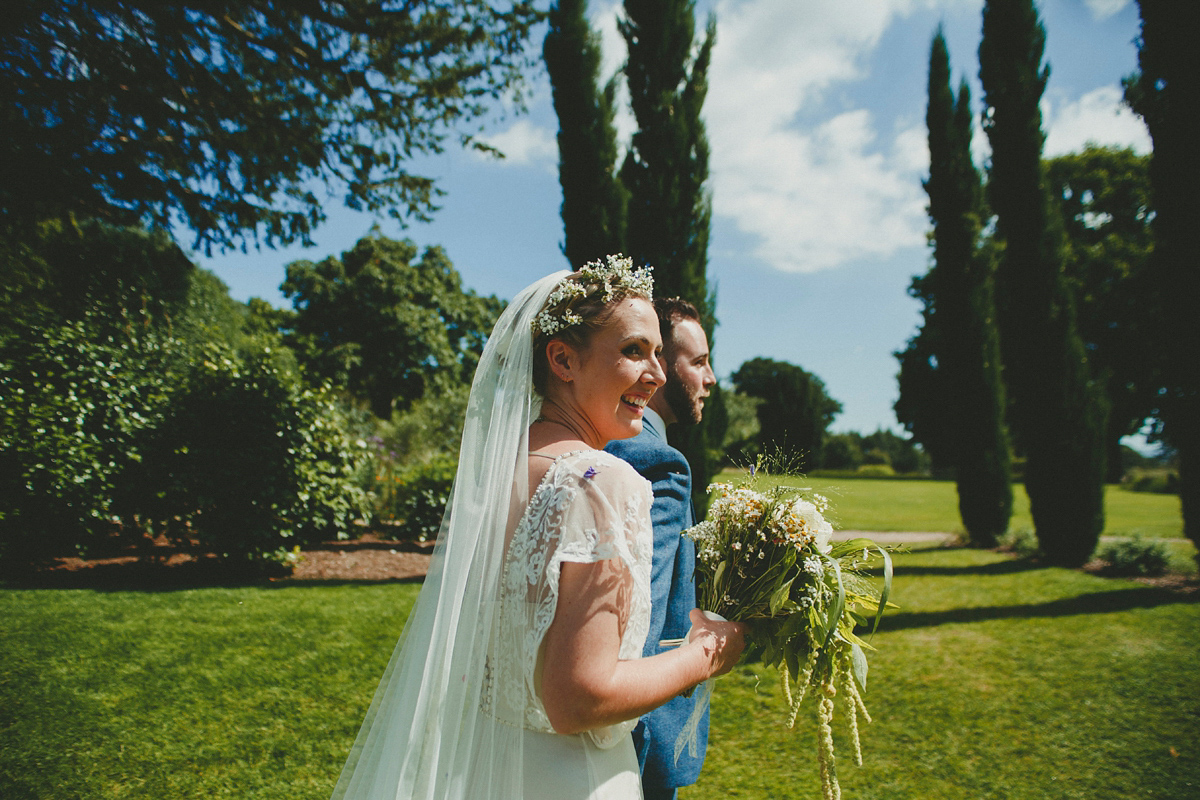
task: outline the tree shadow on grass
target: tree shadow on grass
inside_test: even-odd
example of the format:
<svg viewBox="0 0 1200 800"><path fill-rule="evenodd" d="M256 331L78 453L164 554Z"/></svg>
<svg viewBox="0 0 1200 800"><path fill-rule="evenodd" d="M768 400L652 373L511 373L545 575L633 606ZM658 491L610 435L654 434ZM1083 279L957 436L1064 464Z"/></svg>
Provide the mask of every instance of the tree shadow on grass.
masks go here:
<svg viewBox="0 0 1200 800"><path fill-rule="evenodd" d="M991 576L1008 575L1051 568L1047 565L1029 558L1014 558L995 562L970 566L917 566L901 565L894 568L893 576L931 576L935 577L952 576ZM870 573L882 577L882 570L877 568Z"/></svg>
<svg viewBox="0 0 1200 800"><path fill-rule="evenodd" d="M933 627L941 625L982 622L1005 619L1020 619L1047 618L1078 615L1111 613L1176 604L1200 603L1200 595L1173 591L1155 587L1137 587L1096 592L1035 604L992 606L985 606L926 612L903 612L886 615L880 626L881 632Z"/></svg>

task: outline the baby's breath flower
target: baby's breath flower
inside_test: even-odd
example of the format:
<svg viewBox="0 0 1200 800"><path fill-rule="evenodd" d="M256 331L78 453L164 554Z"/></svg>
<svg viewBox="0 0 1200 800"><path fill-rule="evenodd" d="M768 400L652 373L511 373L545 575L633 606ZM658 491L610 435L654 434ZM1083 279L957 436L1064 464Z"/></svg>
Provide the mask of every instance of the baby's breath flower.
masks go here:
<svg viewBox="0 0 1200 800"><path fill-rule="evenodd" d="M616 255L609 255L605 262L594 261L584 265L576 274L563 279L550 294L545 304L545 309L536 316L532 324L534 335L553 335L583 322L582 317L572 309L572 305L588 297L590 293L598 291L601 302L607 304L617 295L618 290L623 289L648 298L652 298L653 282L651 270L647 267L634 269L632 259Z"/></svg>

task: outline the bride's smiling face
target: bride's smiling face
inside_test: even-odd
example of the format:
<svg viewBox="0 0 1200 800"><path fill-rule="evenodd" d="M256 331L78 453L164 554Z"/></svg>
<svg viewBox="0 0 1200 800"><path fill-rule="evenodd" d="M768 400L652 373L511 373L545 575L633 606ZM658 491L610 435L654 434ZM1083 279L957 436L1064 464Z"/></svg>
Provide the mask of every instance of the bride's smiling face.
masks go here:
<svg viewBox="0 0 1200 800"><path fill-rule="evenodd" d="M551 368L564 383L558 404L577 418L589 444L598 448L612 440L628 438L640 434L645 407L650 398L666 379L658 359L662 346L657 316L650 302L640 298L631 298L619 302L603 325L593 332L585 347L577 349L563 343L551 344Z"/></svg>

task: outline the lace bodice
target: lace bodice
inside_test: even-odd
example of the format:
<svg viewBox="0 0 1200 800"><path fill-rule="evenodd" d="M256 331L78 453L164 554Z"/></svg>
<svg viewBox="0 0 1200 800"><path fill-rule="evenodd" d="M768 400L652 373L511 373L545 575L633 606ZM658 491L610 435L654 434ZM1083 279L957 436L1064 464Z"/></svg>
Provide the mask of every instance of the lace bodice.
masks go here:
<svg viewBox="0 0 1200 800"><path fill-rule="evenodd" d="M558 599L560 569L563 562L589 563L613 559L619 561L631 575L630 607L618 654L621 659L640 658L649 626L652 541L650 517L651 485L622 460L602 451L586 450L559 456L546 472L514 530L508 546L500 582L498 624L492 632L482 699L482 710L498 719L535 731L553 733L540 696L540 661L543 639L554 617ZM637 719L587 732L599 747L611 746L635 726Z"/></svg>

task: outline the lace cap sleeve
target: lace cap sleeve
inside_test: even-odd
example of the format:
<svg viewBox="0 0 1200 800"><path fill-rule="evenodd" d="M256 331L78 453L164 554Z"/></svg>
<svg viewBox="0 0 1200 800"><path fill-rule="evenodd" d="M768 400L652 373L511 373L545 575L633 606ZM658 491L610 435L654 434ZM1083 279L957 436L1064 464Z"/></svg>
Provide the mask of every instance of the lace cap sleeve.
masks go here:
<svg viewBox="0 0 1200 800"><path fill-rule="evenodd" d="M586 563L612 559L627 560L630 568L642 563L649 563L649 549L652 545L649 527L649 513L652 497L651 485L625 462L601 451L593 451L564 457L558 467L555 482L563 490L561 514L550 523L558 528L550 536L557 541L556 560Z"/></svg>

